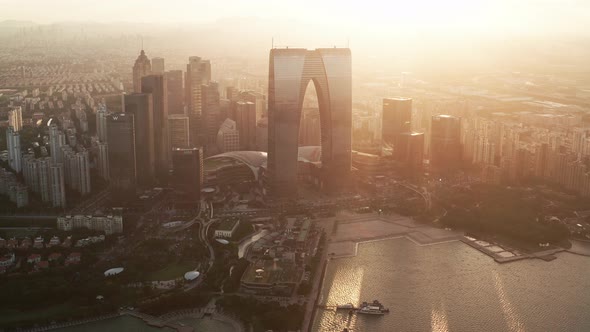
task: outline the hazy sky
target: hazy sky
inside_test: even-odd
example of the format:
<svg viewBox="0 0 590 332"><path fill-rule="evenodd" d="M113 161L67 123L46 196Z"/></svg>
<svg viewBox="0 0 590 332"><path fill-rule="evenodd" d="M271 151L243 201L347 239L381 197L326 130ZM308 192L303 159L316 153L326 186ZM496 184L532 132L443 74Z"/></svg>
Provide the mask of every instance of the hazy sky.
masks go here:
<svg viewBox="0 0 590 332"><path fill-rule="evenodd" d="M0 0L0 20L30 20L40 23L50 23L62 21L85 21L108 22L116 21L178 23L203 23L234 16L290 19L329 26L333 28L342 27L359 29L376 34L383 29L442 29L469 32L475 31L503 33L507 31L522 33L553 33L587 31L590 24L590 1L584 0L394 0L172 0Z"/></svg>

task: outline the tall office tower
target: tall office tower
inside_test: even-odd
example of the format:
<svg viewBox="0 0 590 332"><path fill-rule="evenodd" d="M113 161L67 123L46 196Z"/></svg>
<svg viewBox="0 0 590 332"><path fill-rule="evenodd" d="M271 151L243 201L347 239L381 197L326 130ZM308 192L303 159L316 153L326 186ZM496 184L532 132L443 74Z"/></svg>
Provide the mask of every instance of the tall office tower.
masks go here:
<svg viewBox="0 0 590 332"><path fill-rule="evenodd" d="M6 132L6 138L8 154L8 161L11 168L17 173L21 172L22 168L22 159L21 150L20 137L19 133L14 131L13 127L9 127Z"/></svg>
<svg viewBox="0 0 590 332"><path fill-rule="evenodd" d="M107 112L106 105L104 104L100 104L97 110L96 117L96 126L97 136L100 142L105 142L106 140L106 120Z"/></svg>
<svg viewBox="0 0 590 332"><path fill-rule="evenodd" d="M256 150L256 106L253 102L248 102L240 101L236 103L236 124L239 132L240 140L240 149L248 151L249 150Z"/></svg>
<svg viewBox="0 0 590 332"><path fill-rule="evenodd" d="M442 171L449 171L458 167L461 160L462 151L461 153L460 132L461 122L460 118L448 115L436 115L432 117L430 145L430 165L433 170Z"/></svg>
<svg viewBox="0 0 590 332"><path fill-rule="evenodd" d="M202 145L198 138L202 137L202 100L201 96L202 90L201 85L208 84L211 79L211 63L207 60L203 60L199 57L193 56L189 57L189 61L185 77L185 104L187 108L187 114L190 120L190 130L191 144L195 146Z"/></svg>
<svg viewBox="0 0 590 332"><path fill-rule="evenodd" d="M52 163L56 164L62 162L61 147L66 145L65 134L59 130L56 124L51 124L49 127L49 137L50 151Z"/></svg>
<svg viewBox="0 0 590 332"><path fill-rule="evenodd" d="M385 98L383 101L382 124L382 144L392 148L395 152L397 139L402 133L411 132L411 127L412 103L412 99L408 98Z"/></svg>
<svg viewBox="0 0 590 332"><path fill-rule="evenodd" d="M52 163L49 167L49 179L51 196L52 206L57 207L66 208L65 178L64 180L64 168L61 163L55 164Z"/></svg>
<svg viewBox="0 0 590 332"><path fill-rule="evenodd" d="M317 108L306 108L308 109L303 109L299 135L299 146L316 146L321 145L320 120L320 116Z"/></svg>
<svg viewBox="0 0 590 332"><path fill-rule="evenodd" d="M394 158L402 163L406 167L411 170L417 170L422 169L424 153L424 133L408 132L399 135L397 141L397 147L394 152Z"/></svg>
<svg viewBox="0 0 590 332"><path fill-rule="evenodd" d="M256 138L257 150L267 152L268 150L268 117L262 117L257 123L256 134Z"/></svg>
<svg viewBox="0 0 590 332"><path fill-rule="evenodd" d="M350 49L324 49L310 50L290 49L272 49L270 53L268 97L269 130L268 159L268 180L267 194L272 198L284 198L296 196L297 190L298 137L302 103L307 86L310 81L314 82L318 96L318 101L321 120L322 146L321 187L331 192L348 186L351 171L352 109L351 58Z"/></svg>
<svg viewBox="0 0 590 332"><path fill-rule="evenodd" d="M141 88L143 83L141 82L143 77L149 75L151 72L151 63L149 59L145 54L143 49L140 54L136 60L133 69L133 91L137 93L142 92Z"/></svg>
<svg viewBox="0 0 590 332"><path fill-rule="evenodd" d="M152 104L152 95L147 93L134 93L129 95L125 95L125 113L133 114L136 164L136 174L137 184L143 187L148 187L153 185L156 172L155 125L154 116L154 110ZM109 148L118 142L109 141ZM143 80L147 79L152 76L146 76ZM113 161L110 157L108 161Z"/></svg>
<svg viewBox="0 0 590 332"><path fill-rule="evenodd" d="M51 171L50 167L51 163L51 159L52 158L48 157L38 159L38 173L39 191L43 202L52 202L52 192Z"/></svg>
<svg viewBox="0 0 590 332"><path fill-rule="evenodd" d="M238 151L240 148L240 137L239 132L237 128L236 122L228 118L222 124L218 132L217 137L217 147L220 153L223 153L233 151Z"/></svg>
<svg viewBox="0 0 590 332"><path fill-rule="evenodd" d="M201 92L203 128L199 141L203 143L215 143L217 132L219 128L220 104L219 87L217 82L210 82L206 84L201 85Z"/></svg>
<svg viewBox="0 0 590 332"><path fill-rule="evenodd" d="M22 120L22 108L19 106L14 108L8 112L8 126L13 128L14 132L19 132L22 128L23 121Z"/></svg>
<svg viewBox="0 0 590 332"><path fill-rule="evenodd" d="M168 110L169 114L185 114L184 107L184 95L183 78L183 74L182 70L172 70L167 72L166 72L165 76L167 81L168 101Z"/></svg>
<svg viewBox="0 0 590 332"><path fill-rule="evenodd" d="M186 116L177 114L173 114L168 116L168 123L170 139L169 138L171 150L175 148L187 148L190 146L189 125L189 118Z"/></svg>
<svg viewBox="0 0 590 332"><path fill-rule="evenodd" d="M108 148L108 144L105 142L102 142L98 143L98 169L100 177L107 181L109 180L109 169Z"/></svg>
<svg viewBox="0 0 590 332"><path fill-rule="evenodd" d="M164 58L159 57L155 57L153 58L152 59L152 73L157 74L164 74L165 70L165 62Z"/></svg>
<svg viewBox="0 0 590 332"><path fill-rule="evenodd" d="M167 85L163 75L150 75L142 78L142 93L151 93L153 102L153 134L154 138L155 164L156 175L161 179L165 179L168 174L170 162L170 153L169 149L170 145L168 141L169 137L168 130L168 106Z"/></svg>
<svg viewBox="0 0 590 332"><path fill-rule="evenodd" d="M254 103L256 108L256 121L257 121L265 115L266 107L266 103L263 94L251 91L246 91L241 94L242 99L246 101Z"/></svg>
<svg viewBox="0 0 590 332"><path fill-rule="evenodd" d="M186 148L182 149L176 148L172 150L172 161L175 187L184 193L187 200L195 203L200 201L200 193L203 186L203 151L199 148Z"/></svg>
<svg viewBox="0 0 590 332"><path fill-rule="evenodd" d="M134 117L132 113L116 113L107 115L107 141L109 144L108 149L109 171L110 183L114 194L124 196L135 193L136 183L136 155L135 142Z"/></svg>

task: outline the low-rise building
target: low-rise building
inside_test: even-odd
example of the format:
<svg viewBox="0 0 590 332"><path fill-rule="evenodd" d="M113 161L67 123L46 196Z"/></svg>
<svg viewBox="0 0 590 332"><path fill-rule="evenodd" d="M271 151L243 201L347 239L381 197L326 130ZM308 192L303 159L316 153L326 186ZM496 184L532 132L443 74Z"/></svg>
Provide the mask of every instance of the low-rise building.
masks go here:
<svg viewBox="0 0 590 332"><path fill-rule="evenodd" d="M44 240L43 238L39 236L40 237L35 238L33 245L33 247L39 249L44 247Z"/></svg>
<svg viewBox="0 0 590 332"><path fill-rule="evenodd" d="M0 257L0 267L7 267L12 265L15 261L15 257L14 253L12 253Z"/></svg>
<svg viewBox="0 0 590 332"><path fill-rule="evenodd" d="M85 228L92 230L102 231L108 235L123 232L123 219L121 213L115 213L113 214L92 216L94 215L71 215L59 216L57 219L57 226L59 230L70 231L74 229Z"/></svg>
<svg viewBox="0 0 590 332"><path fill-rule="evenodd" d="M65 261L65 265L67 266L69 265L76 264L80 263L81 259L81 253L77 252L73 252L69 254Z"/></svg>
<svg viewBox="0 0 590 332"><path fill-rule="evenodd" d="M50 240L47 246L48 247L59 246L61 242L58 236L53 236Z"/></svg>
<svg viewBox="0 0 590 332"><path fill-rule="evenodd" d="M27 263L37 263L41 261L41 255L37 254L31 254L27 259Z"/></svg>
<svg viewBox="0 0 590 332"><path fill-rule="evenodd" d="M239 225L240 221L241 220L233 218L229 218L221 221L221 222L215 231L215 237L227 238L231 238L234 235L235 231Z"/></svg>
<svg viewBox="0 0 590 332"><path fill-rule="evenodd" d="M48 256L48 261L55 261L59 260L62 256L62 254L60 253L53 253Z"/></svg>
<svg viewBox="0 0 590 332"><path fill-rule="evenodd" d="M270 295L277 295L290 296L294 290L300 277L297 272L296 266L292 260L276 258L271 260L263 259L257 261L249 266L244 273L241 279L240 288L242 292L248 293Z"/></svg>

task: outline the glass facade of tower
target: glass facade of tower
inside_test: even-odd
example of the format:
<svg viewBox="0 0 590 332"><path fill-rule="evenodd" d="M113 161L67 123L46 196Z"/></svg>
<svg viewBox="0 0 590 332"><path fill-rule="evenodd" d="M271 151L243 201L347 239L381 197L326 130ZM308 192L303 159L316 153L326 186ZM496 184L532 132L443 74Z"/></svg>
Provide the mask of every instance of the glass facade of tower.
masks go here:
<svg viewBox="0 0 590 332"><path fill-rule="evenodd" d="M293 197L297 190L297 163L299 130L303 100L307 86L311 80L317 90L321 127L322 161L322 186L329 190L335 189L344 183L351 169L351 125L352 119L351 78L351 54L349 49L334 48L313 50L299 49L272 49L270 55L269 82L269 127L268 188L271 198Z"/></svg>
<svg viewBox="0 0 590 332"><path fill-rule="evenodd" d="M458 167L461 161L462 149L460 138L461 129L461 119L450 115L434 115L432 119L431 129L430 162L431 169L437 171L448 171Z"/></svg>

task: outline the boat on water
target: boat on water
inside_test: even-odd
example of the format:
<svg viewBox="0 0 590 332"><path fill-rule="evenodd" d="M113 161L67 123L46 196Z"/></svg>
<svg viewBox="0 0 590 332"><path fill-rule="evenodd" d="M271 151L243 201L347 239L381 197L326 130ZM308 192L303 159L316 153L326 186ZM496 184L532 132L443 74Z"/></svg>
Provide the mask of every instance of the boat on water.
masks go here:
<svg viewBox="0 0 590 332"><path fill-rule="evenodd" d="M351 303L349 301L349 303L338 305L336 307L337 310L346 309L353 309L356 307Z"/></svg>
<svg viewBox="0 0 590 332"><path fill-rule="evenodd" d="M358 309L358 313L362 314L375 315L382 315L389 312L389 309L384 307L379 301L375 300L371 303L363 302L359 310Z"/></svg>

